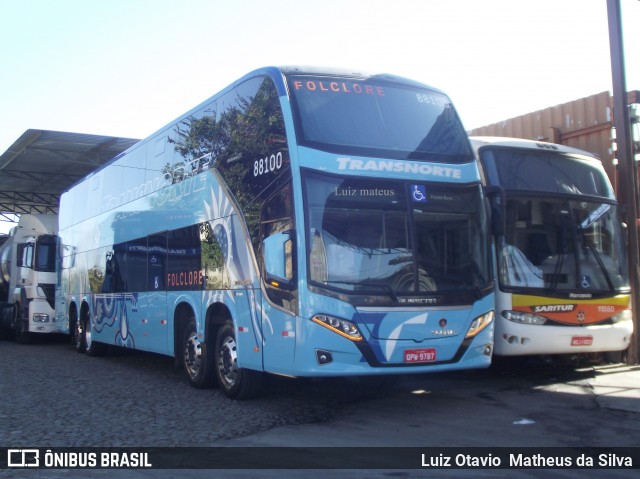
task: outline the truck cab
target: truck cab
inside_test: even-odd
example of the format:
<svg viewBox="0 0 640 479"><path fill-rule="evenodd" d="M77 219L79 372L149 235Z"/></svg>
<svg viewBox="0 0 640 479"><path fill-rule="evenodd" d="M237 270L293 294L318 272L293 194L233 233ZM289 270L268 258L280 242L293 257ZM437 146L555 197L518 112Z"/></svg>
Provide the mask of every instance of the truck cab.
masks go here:
<svg viewBox="0 0 640 479"><path fill-rule="evenodd" d="M4 335L13 330L17 341L21 343L28 343L32 333L49 333L58 331L55 321L55 299L57 244L57 217L52 215L23 215L7 240L0 249L0 267L2 274L2 290L3 296L0 300L0 333Z"/></svg>

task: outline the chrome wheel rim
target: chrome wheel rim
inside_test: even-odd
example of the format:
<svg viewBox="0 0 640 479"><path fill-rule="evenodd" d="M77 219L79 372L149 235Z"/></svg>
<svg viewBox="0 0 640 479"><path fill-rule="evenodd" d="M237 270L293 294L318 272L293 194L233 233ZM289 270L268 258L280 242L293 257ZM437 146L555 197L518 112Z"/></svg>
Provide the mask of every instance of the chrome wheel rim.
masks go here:
<svg viewBox="0 0 640 479"><path fill-rule="evenodd" d="M218 369L220 374L220 378L224 381L226 387L232 387L236 382L238 373L237 360L237 345L233 337L228 336L222 341L218 355Z"/></svg>
<svg viewBox="0 0 640 479"><path fill-rule="evenodd" d="M184 350L184 362L185 368L190 377L193 378L197 377L202 366L202 345L197 336L196 332L191 332L186 342Z"/></svg>

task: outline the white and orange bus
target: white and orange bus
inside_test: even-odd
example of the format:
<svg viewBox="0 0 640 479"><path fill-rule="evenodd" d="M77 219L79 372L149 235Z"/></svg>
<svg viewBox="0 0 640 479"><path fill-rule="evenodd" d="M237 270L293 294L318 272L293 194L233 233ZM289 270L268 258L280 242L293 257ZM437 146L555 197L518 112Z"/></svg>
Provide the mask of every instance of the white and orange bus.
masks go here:
<svg viewBox="0 0 640 479"><path fill-rule="evenodd" d="M501 223L495 242L495 256L497 268L495 354L501 356L618 352L628 347L633 330L627 257L623 226L613 189L600 160L590 153L574 148L543 142L510 138L472 137L471 141L477 155L486 187L499 197L493 204L501 206L494 213L494 223Z"/></svg>

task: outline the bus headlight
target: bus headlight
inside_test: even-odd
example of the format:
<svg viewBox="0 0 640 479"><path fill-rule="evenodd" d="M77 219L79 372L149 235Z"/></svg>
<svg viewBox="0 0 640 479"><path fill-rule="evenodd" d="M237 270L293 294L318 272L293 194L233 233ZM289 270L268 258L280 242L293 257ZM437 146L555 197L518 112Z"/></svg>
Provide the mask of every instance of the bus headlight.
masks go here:
<svg viewBox="0 0 640 479"><path fill-rule="evenodd" d="M471 338L475 336L488 326L492 321L494 317L494 311L492 310L478 317L473 320L466 335L466 338Z"/></svg>
<svg viewBox="0 0 640 479"><path fill-rule="evenodd" d="M339 318L324 314L316 314L311 319L316 323L340 335L353 341L362 341L363 338L356 324L351 321Z"/></svg>
<svg viewBox="0 0 640 479"><path fill-rule="evenodd" d="M521 312L517 311L506 310L502 312L502 316L506 319L517 323L535 325L540 325L544 324L548 319L544 317L530 313Z"/></svg>
<svg viewBox="0 0 640 479"><path fill-rule="evenodd" d="M617 323L625 321L631 321L632 319L632 310L628 309L620 312L612 316L611 319L613 323Z"/></svg>

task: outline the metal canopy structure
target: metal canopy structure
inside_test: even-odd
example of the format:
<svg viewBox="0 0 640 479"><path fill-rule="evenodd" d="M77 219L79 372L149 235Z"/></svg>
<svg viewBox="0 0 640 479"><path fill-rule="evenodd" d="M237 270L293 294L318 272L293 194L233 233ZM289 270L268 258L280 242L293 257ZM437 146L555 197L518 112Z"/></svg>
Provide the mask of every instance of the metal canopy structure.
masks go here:
<svg viewBox="0 0 640 479"><path fill-rule="evenodd" d="M29 129L18 138L9 149L0 156L0 217L8 221L8 215L32 213L57 214L61 194L73 184L139 141L134 139L44 130Z"/></svg>

